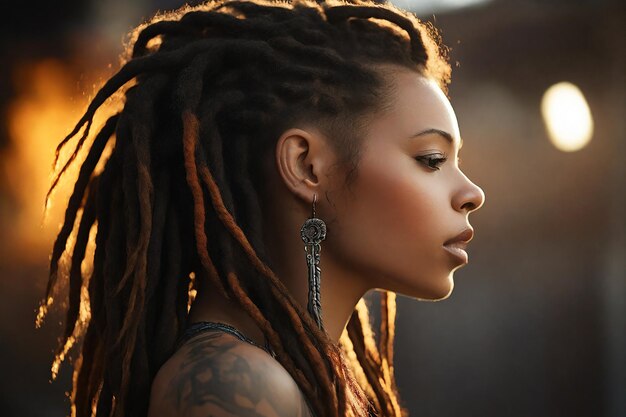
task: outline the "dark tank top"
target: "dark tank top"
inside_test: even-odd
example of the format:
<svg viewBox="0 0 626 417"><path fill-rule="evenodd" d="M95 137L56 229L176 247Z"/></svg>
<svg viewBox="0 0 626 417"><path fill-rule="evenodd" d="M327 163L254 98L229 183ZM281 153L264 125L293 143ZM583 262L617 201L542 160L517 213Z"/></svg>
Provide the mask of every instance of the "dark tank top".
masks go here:
<svg viewBox="0 0 626 417"><path fill-rule="evenodd" d="M177 349L188 340L197 334L204 331L212 331L214 330L221 331L232 334L241 340L264 350L275 358L276 354L271 347L266 337L263 347L244 335L233 326L221 322L201 321L199 322L195 322L187 326L176 345L176 349Z"/></svg>

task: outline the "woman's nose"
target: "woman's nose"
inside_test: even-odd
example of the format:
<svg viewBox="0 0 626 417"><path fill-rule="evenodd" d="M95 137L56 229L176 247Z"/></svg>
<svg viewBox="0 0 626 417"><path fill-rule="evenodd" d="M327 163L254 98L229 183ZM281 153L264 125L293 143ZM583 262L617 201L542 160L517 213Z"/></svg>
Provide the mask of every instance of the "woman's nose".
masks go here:
<svg viewBox="0 0 626 417"><path fill-rule="evenodd" d="M466 210L468 213L476 210L483 206L486 197L484 191L463 174L464 180L465 180L462 187L455 196L453 203L456 210L461 211Z"/></svg>

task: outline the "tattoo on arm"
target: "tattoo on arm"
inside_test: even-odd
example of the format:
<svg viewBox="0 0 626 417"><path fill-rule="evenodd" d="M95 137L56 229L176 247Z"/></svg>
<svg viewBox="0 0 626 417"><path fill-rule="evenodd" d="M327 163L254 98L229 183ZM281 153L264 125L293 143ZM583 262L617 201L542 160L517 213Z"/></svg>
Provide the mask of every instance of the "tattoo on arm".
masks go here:
<svg viewBox="0 0 626 417"><path fill-rule="evenodd" d="M283 390L287 385L276 383L277 379L285 376L276 377L276 363L255 360L254 364L238 347L241 342L219 333L210 332L195 337L187 343L188 350L178 372L171 381L165 397L173 403L180 416L192 415L192 410L218 410L225 414L216 415L231 415L245 417L312 417L304 395L296 388L295 381L288 385L291 389Z"/></svg>

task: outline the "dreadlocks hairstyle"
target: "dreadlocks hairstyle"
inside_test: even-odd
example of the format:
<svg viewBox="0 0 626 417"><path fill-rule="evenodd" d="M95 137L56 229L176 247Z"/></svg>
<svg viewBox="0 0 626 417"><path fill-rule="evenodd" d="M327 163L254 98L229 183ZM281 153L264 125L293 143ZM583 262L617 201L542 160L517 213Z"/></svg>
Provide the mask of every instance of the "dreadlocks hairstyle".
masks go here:
<svg viewBox="0 0 626 417"><path fill-rule="evenodd" d="M88 138L95 114L106 101L120 97L120 107L93 136L68 203L63 224L54 243L45 298L41 302L37 323L41 323L62 282L68 285L65 329L56 352L53 373L74 343L81 347L74 364L71 416L146 416L151 383L158 369L174 353L175 343L184 330L197 274L203 273L224 296L237 301L262 330L282 365L296 381L318 417L361 416L374 415L400 417L407 413L399 404L394 377L393 358L395 294L381 293L381 322L377 344L365 303L361 299L338 345L333 343L296 301L274 273L262 242L261 210L264 179L262 166L283 130L301 122L314 122L332 141L336 151L354 179L357 167L360 135L368 115L373 116L384 106L388 85L377 64L395 64L436 80L445 92L450 74L446 48L432 25L420 22L414 15L386 3L359 0L309 1L217 0L158 14L131 32L120 68L99 90L74 128L57 146L54 164L55 176L45 202ZM56 168L61 149L72 137L79 137L75 148L60 171ZM93 248L93 260L86 258L87 248ZM93 268L81 268L84 261Z"/></svg>

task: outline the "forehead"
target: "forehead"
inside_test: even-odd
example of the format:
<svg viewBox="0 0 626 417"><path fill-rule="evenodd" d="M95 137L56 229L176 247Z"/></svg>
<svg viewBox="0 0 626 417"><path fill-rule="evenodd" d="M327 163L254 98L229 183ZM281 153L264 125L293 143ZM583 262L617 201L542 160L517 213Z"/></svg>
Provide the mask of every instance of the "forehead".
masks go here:
<svg viewBox="0 0 626 417"><path fill-rule="evenodd" d="M460 137L457 118L449 100L434 80L427 78L416 72L408 70L400 70L390 73L390 79L393 97L393 103L389 113L390 118L401 127L410 130L415 134L419 130L434 129L449 132L458 144Z"/></svg>

